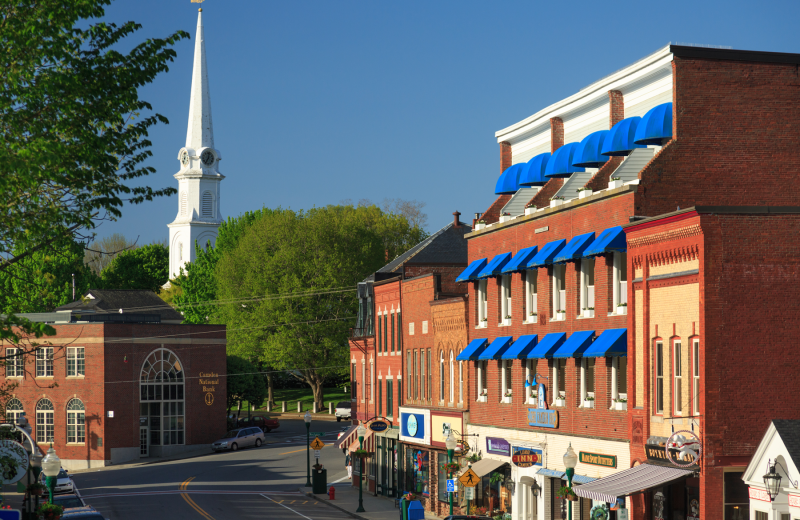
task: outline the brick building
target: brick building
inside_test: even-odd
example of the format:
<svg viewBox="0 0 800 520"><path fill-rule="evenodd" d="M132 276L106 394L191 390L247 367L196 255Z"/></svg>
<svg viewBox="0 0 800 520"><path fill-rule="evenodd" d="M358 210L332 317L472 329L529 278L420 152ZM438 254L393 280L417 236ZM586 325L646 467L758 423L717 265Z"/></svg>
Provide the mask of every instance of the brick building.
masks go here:
<svg viewBox="0 0 800 520"><path fill-rule="evenodd" d="M499 197L474 223L475 231L467 235L470 266L458 277L468 285L469 344L458 359L470 362L469 431L484 451L476 505L510 513L514 519L560 518L568 503L555 495L566 482L562 457L570 443L579 456L574 483L587 488L641 464L636 482L616 495L637 519L686 516L689 503L696 498L700 518L728 518L723 475L742 470L771 417L795 418L800 411L773 395L748 395L745 380L760 388L775 376L768 370L754 370L787 347L779 340L766 348L756 335L770 326L769 308L786 320L784 300L769 295L770 302L747 313L743 306L766 299L736 292L737 283L755 292L762 280L788 299L788 281L799 256L793 241L776 244L791 233L800 195L786 188L800 162L796 139L800 132L800 92L795 88L800 55L668 46L497 133L502 172L495 189ZM652 352L658 338L666 360L676 340L687 357L695 339L699 339L700 417L661 415L654 411ZM642 254L661 240L644 236L654 221L663 221L667 235L676 216L657 216L694 205L701 223L707 218L711 255L665 243L643 275ZM670 461L647 460L647 441L662 442L672 431L672 423L695 429L706 452L698 467L681 470ZM572 508L578 518L589 516L594 496L587 493ZM752 438L740 436L741 423L755 419ZM761 409L747 420L746 415L769 401L782 410ZM707 354L730 371L722 374L707 362ZM761 210L761 224L744 224ZM660 290L648 293L640 276ZM718 211L707 206L751 206ZM736 262L738 246L747 260ZM724 356L734 343L737 356ZM681 361L684 373L690 367L688 357ZM691 240L677 232L676 240Z"/></svg>
<svg viewBox="0 0 800 520"><path fill-rule="evenodd" d="M463 295L465 291L464 285L455 283L455 276L467 266L466 240L462 237L472 229L458 220L460 213L454 212L454 220L371 275L363 282L358 284L359 316L349 342L351 359L352 413L353 426L337 441L336 446L352 450L358 448L355 427L362 422L369 424L375 417L383 417L392 427L382 432L369 432L364 441L365 448L377 454L371 458L363 475L358 460L354 460L354 474L353 485L357 485L359 474L364 480L364 489L387 496L397 496L403 481L403 449L400 443L401 401L404 396L404 353L415 338L428 333L428 322L417 321L416 314L404 312L406 306L402 294L408 280L426 280L431 289L426 297L435 300ZM408 331L417 329L416 336Z"/></svg>
<svg viewBox="0 0 800 520"><path fill-rule="evenodd" d="M133 298L148 307L125 312L126 306L116 306L112 312L98 311L98 300L107 302L127 292L127 297L114 302L131 301L131 294L148 291L90 291L83 299L93 303L84 309L24 315L30 319L52 323L57 335L40 339L36 355L7 361L2 381L16 385L5 405L6 421L15 420L24 412L32 427L34 440L43 445L51 441L65 468L80 469L115 464L152 455L167 455L209 444L225 433L226 385L226 335L224 325L185 325L160 323L162 312L166 318L181 318L153 293L151 299ZM6 356L13 356L15 350L6 343Z"/></svg>

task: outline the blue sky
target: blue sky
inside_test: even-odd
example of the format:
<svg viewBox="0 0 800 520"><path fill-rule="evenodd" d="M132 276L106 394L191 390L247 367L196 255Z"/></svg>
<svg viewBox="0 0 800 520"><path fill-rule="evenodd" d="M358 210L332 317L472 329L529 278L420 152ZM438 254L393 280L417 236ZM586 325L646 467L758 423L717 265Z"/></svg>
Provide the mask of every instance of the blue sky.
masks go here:
<svg viewBox="0 0 800 520"><path fill-rule="evenodd" d="M425 201L430 231L447 223L456 209L467 219L490 206L499 169L499 150L493 132L520 120L673 41L728 46L739 49L800 53L796 24L800 10L799 2L689 1L651 2L634 1L556 2L510 1L407 1L403 2L208 0L202 4L216 145L223 155L221 211L226 217L266 206L302 209L350 200L395 197ZM188 0L115 1L106 11L109 22L136 21L144 25L130 43L184 29L193 35L175 47L179 55L168 71L142 90L140 95L171 121L151 132L154 174L146 179L151 187L177 186L178 152L185 142L197 6ZM118 232L144 243L165 238L179 206L176 196L126 208L120 221L100 226L98 237Z"/></svg>

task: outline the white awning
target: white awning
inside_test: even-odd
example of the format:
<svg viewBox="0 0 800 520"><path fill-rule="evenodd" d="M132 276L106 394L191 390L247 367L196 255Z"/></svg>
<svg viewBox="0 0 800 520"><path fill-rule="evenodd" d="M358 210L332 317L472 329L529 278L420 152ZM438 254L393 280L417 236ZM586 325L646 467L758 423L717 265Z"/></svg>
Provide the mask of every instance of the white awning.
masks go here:
<svg viewBox="0 0 800 520"><path fill-rule="evenodd" d="M606 477L595 480L589 483L573 487L578 496L611 503L616 502L618 497L622 497L633 494L677 480L689 477L695 472L688 470L645 463L629 469L621 471Z"/></svg>
<svg viewBox="0 0 800 520"><path fill-rule="evenodd" d="M484 458L477 462L472 465L471 468L478 476L478 477L482 477L491 472L495 470L506 463L502 461L494 459ZM459 475L463 474L468 468L463 468Z"/></svg>

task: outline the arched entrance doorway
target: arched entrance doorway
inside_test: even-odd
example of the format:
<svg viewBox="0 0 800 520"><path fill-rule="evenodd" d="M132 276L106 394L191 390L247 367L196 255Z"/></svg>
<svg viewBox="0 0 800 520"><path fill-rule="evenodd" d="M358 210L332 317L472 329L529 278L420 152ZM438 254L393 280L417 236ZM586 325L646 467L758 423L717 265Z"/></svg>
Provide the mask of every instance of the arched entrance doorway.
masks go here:
<svg viewBox="0 0 800 520"><path fill-rule="evenodd" d="M161 455L164 446L185 444L184 434L185 430L184 419L184 375L183 366L176 354L167 349L159 348L150 353L142 366L140 378L140 457L146 457L150 455Z"/></svg>

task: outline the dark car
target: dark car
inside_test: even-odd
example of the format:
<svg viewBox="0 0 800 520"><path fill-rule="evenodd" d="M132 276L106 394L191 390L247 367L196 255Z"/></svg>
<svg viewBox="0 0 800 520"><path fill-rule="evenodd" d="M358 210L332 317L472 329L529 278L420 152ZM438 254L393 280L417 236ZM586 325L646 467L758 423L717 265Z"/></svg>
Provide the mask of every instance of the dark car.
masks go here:
<svg viewBox="0 0 800 520"><path fill-rule="evenodd" d="M53 503L61 506L66 509L69 508L81 508L87 506L83 500L79 495L74 493L69 493L71 494L54 495L53 499Z"/></svg>
<svg viewBox="0 0 800 520"><path fill-rule="evenodd" d="M260 428L264 433L268 433L271 431L279 428L280 424L277 418L269 418L261 416L254 416L250 417L244 417L239 420L237 426L240 427L248 427L252 426Z"/></svg>

